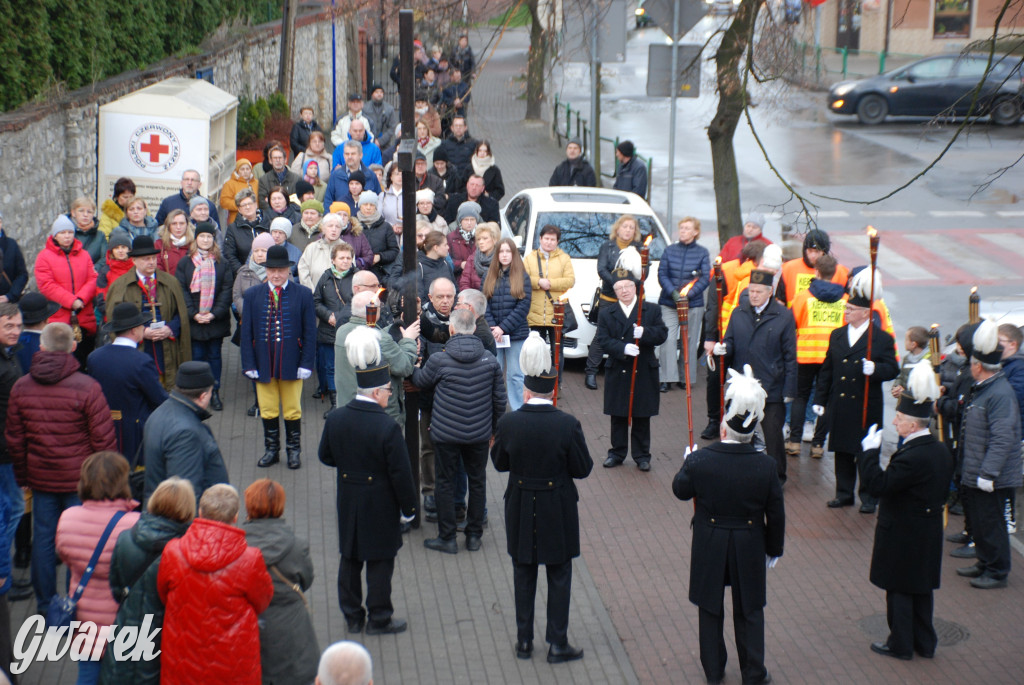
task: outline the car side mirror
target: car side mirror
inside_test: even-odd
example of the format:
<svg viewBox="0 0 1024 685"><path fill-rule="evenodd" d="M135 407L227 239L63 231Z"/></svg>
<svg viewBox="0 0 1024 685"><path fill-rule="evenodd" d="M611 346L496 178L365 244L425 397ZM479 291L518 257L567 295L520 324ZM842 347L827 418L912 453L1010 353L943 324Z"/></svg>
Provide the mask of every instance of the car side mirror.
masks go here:
<svg viewBox="0 0 1024 685"><path fill-rule="evenodd" d="M915 83L917 79L913 74L909 73L906 76L906 80L910 83Z"/></svg>

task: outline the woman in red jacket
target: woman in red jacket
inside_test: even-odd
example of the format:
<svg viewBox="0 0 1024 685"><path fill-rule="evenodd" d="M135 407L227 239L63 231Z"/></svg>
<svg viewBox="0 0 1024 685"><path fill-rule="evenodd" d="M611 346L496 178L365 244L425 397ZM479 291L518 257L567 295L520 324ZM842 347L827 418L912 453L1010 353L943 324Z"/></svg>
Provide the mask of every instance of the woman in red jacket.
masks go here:
<svg viewBox="0 0 1024 685"><path fill-rule="evenodd" d="M93 302L96 291L97 276L92 259L75 236L75 225L66 215L61 215L54 222L45 246L36 259L34 273L39 291L48 299L62 306L48 321L61 322L80 327L82 337L74 354L84 369L88 355L94 349L97 326Z"/></svg>
<svg viewBox="0 0 1024 685"><path fill-rule="evenodd" d="M107 539L98 562L77 606L76 621L91 621L100 629L115 623L118 606L112 595L109 580L111 558L119 535L133 527L140 517L139 513L132 511L139 503L131 499L129 485L129 464L123 456L114 451L101 451L90 456L83 462L77 492L83 504L68 508L61 516L57 525L55 542L57 552L71 572L70 593L75 591L104 531L114 515L119 512L125 512ZM79 660L78 683L94 683L98 681L101 661L97 660ZM92 645L86 645L82 652L92 651Z"/></svg>
<svg viewBox="0 0 1024 685"><path fill-rule="evenodd" d="M161 684L166 685L205 683L261 684L260 637L257 618L269 605L275 591L260 549L247 546L245 532L236 526L240 503L237 491L228 484L217 484L204 491L199 503L199 515L182 538L169 541L163 551L157 581L159 595L166 607L161 644Z"/></svg>

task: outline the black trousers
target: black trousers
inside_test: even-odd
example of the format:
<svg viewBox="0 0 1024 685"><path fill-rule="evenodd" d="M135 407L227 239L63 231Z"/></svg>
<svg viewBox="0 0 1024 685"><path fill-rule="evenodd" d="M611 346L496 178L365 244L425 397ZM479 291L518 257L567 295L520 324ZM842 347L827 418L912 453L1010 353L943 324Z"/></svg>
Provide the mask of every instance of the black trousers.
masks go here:
<svg viewBox="0 0 1024 685"><path fill-rule="evenodd" d="M738 586L734 584L732 588L734 633L743 683L760 682L767 673L764 663L764 613L762 607L743 607ZM699 645L701 662L708 681L722 681L727 660L727 653L724 638L724 606L720 602L717 613L700 608L699 613Z"/></svg>
<svg viewBox="0 0 1024 685"><path fill-rule="evenodd" d="M843 500L854 500L854 488L857 483L858 474L857 461L857 455L850 453L836 451L834 455L836 482L836 498ZM861 482L858 493L863 504L877 504L877 499L869 494L866 490L863 482Z"/></svg>
<svg viewBox="0 0 1024 685"><path fill-rule="evenodd" d="M822 364L798 364L797 394L790 408L790 440L796 442L800 441L798 437L802 434L807 405L810 401L814 391L816 378ZM823 417L818 419L816 423L812 445L823 445L827 434L827 422Z"/></svg>
<svg viewBox="0 0 1024 685"><path fill-rule="evenodd" d="M1012 495L1012 489L998 489L990 493L968 486L963 486L962 491L969 499L971 515L971 533L974 540L977 554L977 564L983 568L983 575L998 579L1006 579L1011 567L1010 546L1004 513L1005 502L1008 494Z"/></svg>
<svg viewBox="0 0 1024 685"><path fill-rule="evenodd" d="M610 433L611 445L608 455L624 462L627 456L627 449L631 446L633 459L638 463L651 460L650 447L651 440L650 423L650 417L633 417L631 430L626 417L612 416Z"/></svg>
<svg viewBox="0 0 1024 685"><path fill-rule="evenodd" d="M890 632L887 644L894 653L903 656L912 655L913 651L929 655L934 654L938 640L933 625L934 600L932 591L926 594L911 594L886 592L887 620Z"/></svg>
<svg viewBox="0 0 1024 685"><path fill-rule="evenodd" d="M444 540L453 540L457 533L454 498L454 486L457 475L459 458L462 459L468 479L468 498L466 536L481 536L483 531L483 521L486 493L486 469L488 450L488 442L468 444L434 442L436 460L435 487L435 500L437 508L439 537Z"/></svg>
<svg viewBox="0 0 1024 685"><path fill-rule="evenodd" d="M782 483L786 483L787 473L787 459L784 448L783 429L785 422L785 404L781 402L766 402L764 409L764 417L761 423L764 436L767 455L773 458L776 462L778 477Z"/></svg>
<svg viewBox="0 0 1024 685"><path fill-rule="evenodd" d="M600 368L603 358L604 351L599 344L596 335L595 336L588 347L588 355L585 366L585 374L596 374ZM609 303L602 303L602 306L608 306Z"/></svg>
<svg viewBox="0 0 1024 685"><path fill-rule="evenodd" d="M366 609L363 608L362 583L361 575L364 561L349 559L343 556L339 565L338 584L339 605L346 620L361 620L368 616L369 623L378 625L387 623L394 613L391 601L392 578L394 570L394 559L366 561Z"/></svg>
<svg viewBox="0 0 1024 685"><path fill-rule="evenodd" d="M716 365L715 370L707 369L707 380L706 395L707 411L709 422L719 424L721 420L720 372L717 365L721 363L722 357L715 357Z"/></svg>
<svg viewBox="0 0 1024 685"><path fill-rule="evenodd" d="M567 632L570 603L572 572L572 563L571 559L561 564L545 564L548 584L546 642L561 646L568 643ZM534 636L535 597L537 584L538 564L524 564L513 562L517 634L518 641L532 640Z"/></svg>

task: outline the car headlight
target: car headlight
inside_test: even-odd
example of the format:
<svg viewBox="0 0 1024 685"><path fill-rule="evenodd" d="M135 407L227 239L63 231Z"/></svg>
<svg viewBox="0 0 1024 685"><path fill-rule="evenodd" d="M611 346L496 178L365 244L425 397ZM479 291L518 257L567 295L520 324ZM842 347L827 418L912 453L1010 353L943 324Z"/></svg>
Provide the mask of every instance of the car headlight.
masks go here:
<svg viewBox="0 0 1024 685"><path fill-rule="evenodd" d="M644 15L646 11L643 7L638 7L635 11L635 15L639 17Z"/></svg>
<svg viewBox="0 0 1024 685"><path fill-rule="evenodd" d="M856 84L854 83L848 83L844 84L840 84L834 87L831 92L832 95L838 97L844 96L854 88Z"/></svg>

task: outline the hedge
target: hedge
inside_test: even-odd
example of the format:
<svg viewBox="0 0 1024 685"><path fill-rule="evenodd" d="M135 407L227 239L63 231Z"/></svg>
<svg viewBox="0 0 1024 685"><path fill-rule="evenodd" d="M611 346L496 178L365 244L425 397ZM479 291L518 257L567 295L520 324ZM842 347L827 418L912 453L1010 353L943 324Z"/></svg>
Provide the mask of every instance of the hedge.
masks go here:
<svg viewBox="0 0 1024 685"><path fill-rule="evenodd" d="M222 24L235 20L259 23L281 17L281 0L48 0L30 2L0 1L0 92L0 110L9 111L28 101L44 97L58 84L69 91L132 69L144 68L165 57L193 50Z"/></svg>

